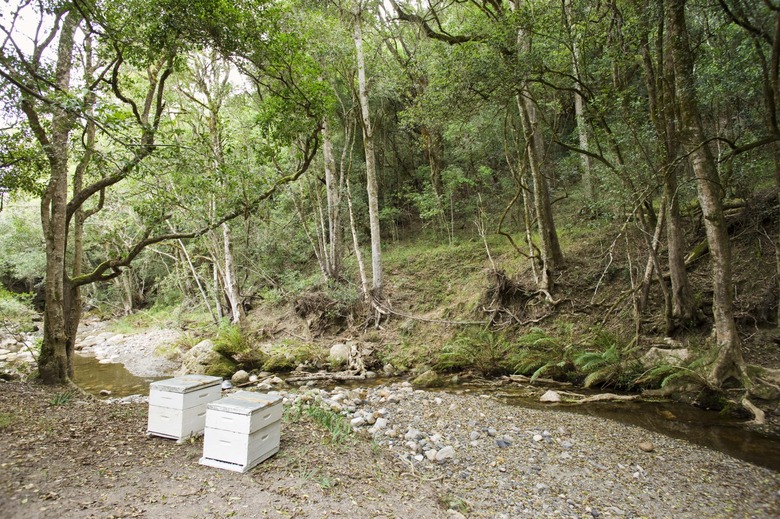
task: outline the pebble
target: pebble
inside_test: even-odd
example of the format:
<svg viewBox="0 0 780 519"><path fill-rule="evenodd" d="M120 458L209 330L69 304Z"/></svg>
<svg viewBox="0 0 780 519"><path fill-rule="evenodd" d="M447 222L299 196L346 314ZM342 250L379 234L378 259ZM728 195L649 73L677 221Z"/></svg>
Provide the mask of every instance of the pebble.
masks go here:
<svg viewBox="0 0 780 519"><path fill-rule="evenodd" d="M451 446L447 446L436 452L435 457L436 461L441 461L455 457L455 449Z"/></svg>
<svg viewBox="0 0 780 519"><path fill-rule="evenodd" d="M639 449L645 452L653 452L655 448L653 443L651 442L642 442L638 444Z"/></svg>

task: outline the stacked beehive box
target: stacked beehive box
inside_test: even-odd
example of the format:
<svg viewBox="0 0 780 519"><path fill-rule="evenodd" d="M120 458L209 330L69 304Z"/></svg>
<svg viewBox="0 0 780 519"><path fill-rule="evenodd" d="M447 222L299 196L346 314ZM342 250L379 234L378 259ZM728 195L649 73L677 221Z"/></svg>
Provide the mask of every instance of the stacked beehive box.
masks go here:
<svg viewBox="0 0 780 519"><path fill-rule="evenodd" d="M150 385L148 424L147 434L171 438L181 441L200 434L204 431L207 405L221 397L221 377L192 374L175 378L155 382Z"/></svg>
<svg viewBox="0 0 780 519"><path fill-rule="evenodd" d="M239 391L208 405L205 424L203 456L200 460L200 464L240 472L245 472L279 451L280 437L280 427L282 412L282 397L247 391Z"/></svg>

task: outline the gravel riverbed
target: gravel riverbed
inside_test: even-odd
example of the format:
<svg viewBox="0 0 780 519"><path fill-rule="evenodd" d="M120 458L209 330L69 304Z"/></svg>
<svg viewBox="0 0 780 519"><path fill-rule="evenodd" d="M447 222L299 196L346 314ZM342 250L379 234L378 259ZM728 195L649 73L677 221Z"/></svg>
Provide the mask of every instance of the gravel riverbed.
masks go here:
<svg viewBox="0 0 780 519"><path fill-rule="evenodd" d="M408 475L433 482L449 505L470 517L653 517L684 518L780 517L780 475L705 448L608 420L554 411L525 409L508 406L487 395L432 393L413 389L407 382L368 390L311 390L300 395L285 395L294 402L310 402L347 414L358 433L393 453L408 466Z"/></svg>

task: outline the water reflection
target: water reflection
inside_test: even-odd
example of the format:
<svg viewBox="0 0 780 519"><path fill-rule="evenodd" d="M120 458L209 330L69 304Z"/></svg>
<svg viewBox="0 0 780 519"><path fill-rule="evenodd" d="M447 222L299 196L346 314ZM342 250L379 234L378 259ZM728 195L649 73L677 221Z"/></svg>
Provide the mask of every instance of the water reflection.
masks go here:
<svg viewBox="0 0 780 519"><path fill-rule="evenodd" d="M74 371L74 382L88 393L96 395L103 389L111 391L111 397L122 397L134 394L149 395L149 383L169 377L139 377L132 374L121 364L116 363L102 364L94 357L76 354L73 359Z"/></svg>
<svg viewBox="0 0 780 519"><path fill-rule="evenodd" d="M618 422L637 426L675 438L681 439L722 452L743 460L778 471L780 471L780 438L776 435L764 434L748 429L741 420L721 415L717 412L704 410L685 404L670 402L595 402L583 405L575 405L557 404L553 406L545 406L527 398L503 394L501 398L508 403L531 408L553 409L615 420Z"/></svg>

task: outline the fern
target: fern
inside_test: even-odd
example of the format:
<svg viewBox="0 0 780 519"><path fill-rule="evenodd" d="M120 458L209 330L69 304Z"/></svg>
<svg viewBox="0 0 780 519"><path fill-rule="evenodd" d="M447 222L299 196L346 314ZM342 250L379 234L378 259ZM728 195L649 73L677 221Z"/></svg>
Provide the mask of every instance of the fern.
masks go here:
<svg viewBox="0 0 780 519"><path fill-rule="evenodd" d="M250 348L248 341L240 327L231 324L223 320L220 324L216 338L214 340L214 350L226 356L231 357L237 354L247 352Z"/></svg>
<svg viewBox="0 0 780 519"><path fill-rule="evenodd" d="M616 338L611 334L602 330L598 332L592 341L592 346L602 351L590 351L582 353L574 359L574 363L581 372L586 375L583 384L586 388L597 384L604 385L615 384L623 378L626 371L626 362L632 350L628 347L621 346Z"/></svg>
<svg viewBox="0 0 780 519"><path fill-rule="evenodd" d="M702 372L703 368L711 362L711 358L706 355L695 359L686 365L661 364L652 368L636 379L635 383L652 385L657 383L660 388L664 388L675 381L689 380L701 384L706 385L706 377Z"/></svg>
<svg viewBox="0 0 780 519"><path fill-rule="evenodd" d="M571 327L562 329L563 337L553 336L540 328L532 328L529 332L518 339L518 345L523 346L520 350L510 356L508 364L512 366L515 373L530 375L530 381L534 383L540 376L552 372L559 375L567 373L567 366L571 366L571 360L578 350L577 346L571 343Z"/></svg>
<svg viewBox="0 0 780 519"><path fill-rule="evenodd" d="M495 374L505 370L507 356L513 348L503 335L491 331L479 330L475 332L462 334L444 347L436 365L437 370L474 369L485 375Z"/></svg>

